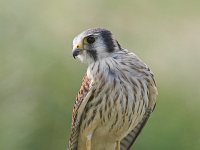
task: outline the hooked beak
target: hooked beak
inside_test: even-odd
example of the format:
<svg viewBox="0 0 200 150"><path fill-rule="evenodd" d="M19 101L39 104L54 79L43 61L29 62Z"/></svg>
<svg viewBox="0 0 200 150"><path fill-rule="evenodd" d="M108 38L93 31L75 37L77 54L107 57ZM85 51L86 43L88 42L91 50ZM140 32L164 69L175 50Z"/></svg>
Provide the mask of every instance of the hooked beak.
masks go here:
<svg viewBox="0 0 200 150"><path fill-rule="evenodd" d="M75 60L76 56L78 56L79 55L82 50L83 52L83 44L81 43L77 45L73 48L72 53L72 54Z"/></svg>
<svg viewBox="0 0 200 150"><path fill-rule="evenodd" d="M72 54L75 60L76 56L78 56L81 50L82 49L74 49L72 52Z"/></svg>

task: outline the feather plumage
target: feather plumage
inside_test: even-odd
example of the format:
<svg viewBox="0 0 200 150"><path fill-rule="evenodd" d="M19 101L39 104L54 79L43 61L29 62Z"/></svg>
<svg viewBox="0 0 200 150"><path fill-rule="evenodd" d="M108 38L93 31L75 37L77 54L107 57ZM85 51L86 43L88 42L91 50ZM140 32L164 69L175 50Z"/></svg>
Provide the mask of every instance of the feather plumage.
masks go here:
<svg viewBox="0 0 200 150"><path fill-rule="evenodd" d="M143 128L155 106L157 91L153 74L147 66L146 64L133 53L128 52L128 50L122 49L118 42L112 38L112 34L104 29L92 29L82 33L76 37L73 44L75 49L73 55L79 57L81 61L85 61L89 63L88 69L79 92L73 109L71 134L69 144L69 150L99 150L103 149L108 150L124 150L130 148ZM85 38L89 36L94 36L95 41L90 44L82 45L78 43L84 43ZM96 56L96 59L92 58L91 51L95 52ZM111 47L112 45L112 51L107 49ZM106 39L110 41L105 42Z"/></svg>
<svg viewBox="0 0 200 150"><path fill-rule="evenodd" d="M80 89L77 95L73 110L72 117L72 122L71 133L69 142L69 146L68 149L71 150L76 150L78 145L78 140L80 129L80 122L83 110L84 110L85 106L86 102L87 104L87 99L84 99L88 96L88 92L90 87L90 81L87 76L86 74L83 79L83 81Z"/></svg>

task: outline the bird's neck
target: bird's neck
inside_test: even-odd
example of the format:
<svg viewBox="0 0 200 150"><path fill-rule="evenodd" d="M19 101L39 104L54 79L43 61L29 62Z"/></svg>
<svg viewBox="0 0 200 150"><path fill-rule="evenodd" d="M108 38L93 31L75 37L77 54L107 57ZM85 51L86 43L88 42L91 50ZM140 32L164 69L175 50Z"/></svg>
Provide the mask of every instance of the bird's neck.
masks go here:
<svg viewBox="0 0 200 150"><path fill-rule="evenodd" d="M109 71L113 69L114 67L112 62L112 58L111 57L107 57L107 58L102 59L94 62L89 65L87 69L87 76L92 80L98 80L98 79L106 77L108 75Z"/></svg>

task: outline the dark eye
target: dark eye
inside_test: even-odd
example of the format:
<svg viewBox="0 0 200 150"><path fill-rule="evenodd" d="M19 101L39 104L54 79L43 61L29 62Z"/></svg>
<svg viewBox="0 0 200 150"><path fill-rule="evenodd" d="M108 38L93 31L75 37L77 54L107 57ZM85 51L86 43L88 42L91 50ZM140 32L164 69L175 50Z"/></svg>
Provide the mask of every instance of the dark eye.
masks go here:
<svg viewBox="0 0 200 150"><path fill-rule="evenodd" d="M90 36L88 37L87 38L87 43L91 44L95 42L95 38L91 36Z"/></svg>

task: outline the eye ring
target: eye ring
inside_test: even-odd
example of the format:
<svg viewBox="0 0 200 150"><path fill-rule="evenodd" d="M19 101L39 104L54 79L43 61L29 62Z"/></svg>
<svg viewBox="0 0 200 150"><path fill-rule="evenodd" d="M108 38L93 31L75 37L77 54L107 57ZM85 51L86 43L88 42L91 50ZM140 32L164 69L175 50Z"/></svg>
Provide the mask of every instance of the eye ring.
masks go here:
<svg viewBox="0 0 200 150"><path fill-rule="evenodd" d="M88 36L86 40L87 42L87 43L91 44L95 42L95 38L93 36L89 36L89 38Z"/></svg>

